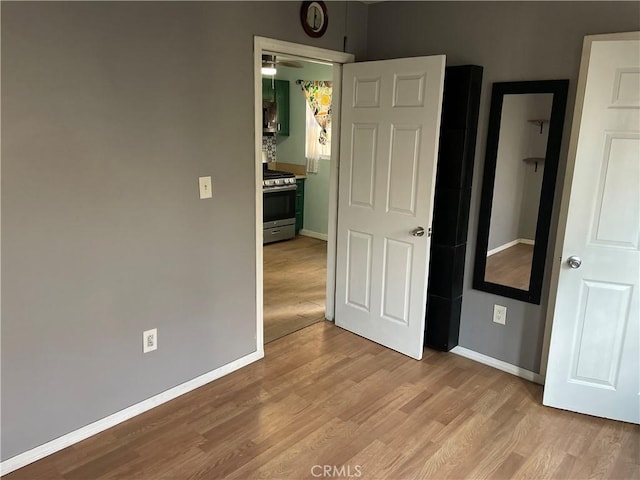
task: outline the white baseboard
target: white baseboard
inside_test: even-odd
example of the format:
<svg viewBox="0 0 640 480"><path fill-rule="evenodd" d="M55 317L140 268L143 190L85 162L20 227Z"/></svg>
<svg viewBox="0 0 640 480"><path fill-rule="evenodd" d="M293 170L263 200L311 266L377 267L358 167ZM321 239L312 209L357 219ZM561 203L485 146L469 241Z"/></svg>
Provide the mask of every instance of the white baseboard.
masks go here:
<svg viewBox="0 0 640 480"><path fill-rule="evenodd" d="M320 233L304 229L303 229L298 233L301 235L326 241L328 240L328 234Z"/></svg>
<svg viewBox="0 0 640 480"><path fill-rule="evenodd" d="M120 411L64 435L32 449L10 458L0 463L0 472L2 476L83 440L169 401L237 370L264 357L264 350L258 350L239 359L149 398Z"/></svg>
<svg viewBox="0 0 640 480"><path fill-rule="evenodd" d="M506 372L535 383L542 385L544 385L544 378L539 374L494 358L457 345L450 352Z"/></svg>
<svg viewBox="0 0 640 480"><path fill-rule="evenodd" d="M499 246L493 249L487 251L487 257L488 257L497 253L513 246L514 246L519 243L517 239Z"/></svg>
<svg viewBox="0 0 640 480"><path fill-rule="evenodd" d="M519 238L512 241L497 247L486 252L488 257L502 251L512 247L520 243L529 245L533 245L535 244L534 240L528 239Z"/></svg>

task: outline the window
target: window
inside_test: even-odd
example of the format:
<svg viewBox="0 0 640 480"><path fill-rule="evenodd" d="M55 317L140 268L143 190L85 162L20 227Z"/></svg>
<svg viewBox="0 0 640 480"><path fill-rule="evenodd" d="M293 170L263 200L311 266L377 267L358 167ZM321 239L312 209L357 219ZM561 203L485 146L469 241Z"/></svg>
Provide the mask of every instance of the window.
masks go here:
<svg viewBox="0 0 640 480"><path fill-rule="evenodd" d="M300 81L301 87L307 101L306 116L305 155L307 161L307 172L312 173L317 173L318 169L318 161L321 159L329 159L331 150L331 113L332 91L332 82L324 81Z"/></svg>
<svg viewBox="0 0 640 480"><path fill-rule="evenodd" d="M324 145L319 142L321 132L321 128L315 118L312 110L308 102L306 104L306 134L305 155L308 160L329 159L331 155L331 119L328 120L326 129L327 131L327 140Z"/></svg>

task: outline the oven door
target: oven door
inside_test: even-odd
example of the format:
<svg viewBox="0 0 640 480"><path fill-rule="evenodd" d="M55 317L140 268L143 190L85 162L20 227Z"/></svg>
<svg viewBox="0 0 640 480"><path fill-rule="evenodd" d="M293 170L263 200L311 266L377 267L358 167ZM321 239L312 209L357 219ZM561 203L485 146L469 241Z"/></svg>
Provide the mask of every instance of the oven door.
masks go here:
<svg viewBox="0 0 640 480"><path fill-rule="evenodd" d="M295 212L296 184L284 186L270 187L263 188L263 244L295 238Z"/></svg>
<svg viewBox="0 0 640 480"><path fill-rule="evenodd" d="M285 220L292 220L295 224L295 212L296 184L263 188L263 220L265 228L270 226L274 226L274 221L281 225L280 221Z"/></svg>

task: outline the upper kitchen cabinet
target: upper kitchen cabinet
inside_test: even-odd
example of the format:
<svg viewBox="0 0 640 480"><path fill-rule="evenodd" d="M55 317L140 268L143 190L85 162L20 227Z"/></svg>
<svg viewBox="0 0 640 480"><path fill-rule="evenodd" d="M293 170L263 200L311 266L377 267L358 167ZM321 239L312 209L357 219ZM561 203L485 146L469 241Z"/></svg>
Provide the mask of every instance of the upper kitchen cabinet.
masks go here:
<svg viewBox="0 0 640 480"><path fill-rule="evenodd" d="M276 102L278 119L277 122L277 135L284 136L289 136L290 125L289 116L289 81L267 78L262 78L262 87L263 101Z"/></svg>
<svg viewBox="0 0 640 480"><path fill-rule="evenodd" d="M278 135L285 136L289 136L290 129L289 110L290 110L289 103L289 81L281 80L275 80L275 100L278 107Z"/></svg>

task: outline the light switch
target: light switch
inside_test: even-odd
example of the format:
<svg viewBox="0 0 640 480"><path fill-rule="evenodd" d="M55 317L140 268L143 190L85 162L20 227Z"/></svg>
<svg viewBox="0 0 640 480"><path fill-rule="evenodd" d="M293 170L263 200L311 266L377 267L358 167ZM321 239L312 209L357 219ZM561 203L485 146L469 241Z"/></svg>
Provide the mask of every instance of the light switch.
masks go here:
<svg viewBox="0 0 640 480"><path fill-rule="evenodd" d="M212 198L212 183L211 176L207 176L205 177L199 177L199 189L200 199Z"/></svg>

